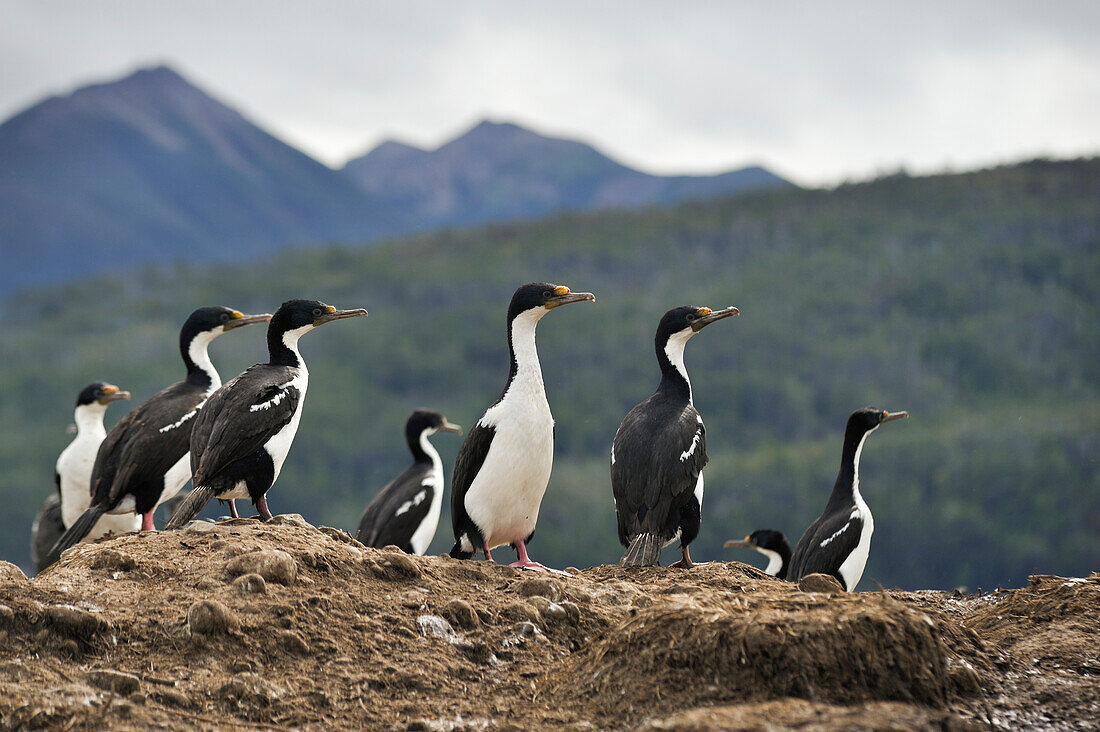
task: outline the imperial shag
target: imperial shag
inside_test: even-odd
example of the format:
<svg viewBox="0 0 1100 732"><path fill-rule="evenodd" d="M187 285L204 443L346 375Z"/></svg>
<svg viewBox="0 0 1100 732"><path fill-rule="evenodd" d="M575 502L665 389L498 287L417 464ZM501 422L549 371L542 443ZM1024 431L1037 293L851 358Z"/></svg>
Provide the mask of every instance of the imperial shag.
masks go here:
<svg viewBox="0 0 1100 732"><path fill-rule="evenodd" d="M208 346L215 337L244 325L269 320L269 314L248 316L226 307L204 307L192 312L180 331L180 351L187 370L187 378L164 389L125 415L108 433L97 454L91 477L92 503L51 549L49 563L55 562L62 552L85 537L103 514L137 513L142 516L141 531L153 530L153 512L157 505L175 495L191 476L187 451L193 421L212 392L220 386L221 380L208 355Z"/></svg>
<svg viewBox="0 0 1100 732"><path fill-rule="evenodd" d="M621 560L622 566L649 566L657 564L661 548L680 539L682 558L671 566L693 567L688 547L699 532L704 484L702 471L707 462L705 427L693 404L692 392L683 357L687 341L711 322L740 314L733 306L716 312L706 307L683 306L668 311L662 318L656 331L655 348L662 375L659 386L653 395L633 408L623 420L614 438L611 455L611 478L621 543L628 548Z"/></svg>
<svg viewBox="0 0 1100 732"><path fill-rule="evenodd" d="M871 538L874 527L873 517L859 490L859 461L866 438L883 423L908 417L908 412L890 412L870 407L856 411L849 417L844 438L841 466L829 500L822 515L803 533L795 548L790 564L789 579L796 582L807 575L815 573L830 574L837 578L848 592L854 590L862 576L868 557Z"/></svg>
<svg viewBox="0 0 1100 732"><path fill-rule="evenodd" d="M366 508L360 520L356 539L370 547L398 546L405 552L423 555L427 550L436 531L440 514L444 484L442 464L438 453L430 442L429 437L439 431L461 434L461 426L450 423L441 413L418 408L408 419L405 426L406 441L414 459L413 463L382 489Z"/></svg>
<svg viewBox="0 0 1100 732"><path fill-rule="evenodd" d="M270 361L249 368L213 393L195 423L190 440L190 463L195 487L170 517L165 529L180 528L198 514L211 498L226 500L245 498L251 499L263 520L271 519L265 495L278 477L296 433L302 413L309 375L298 348L299 338L319 326L335 320L368 315L364 309L340 310L321 302L310 300L291 300L283 303L271 318L267 336Z"/></svg>
<svg viewBox="0 0 1100 732"><path fill-rule="evenodd" d="M42 506L32 529L32 558L38 571L45 568L50 549L68 527L76 521L91 504L91 476L97 452L106 435L104 415L108 405L115 401L130 398L130 393L105 382L93 382L82 389L77 398L74 412L75 438L61 453L56 463L54 477L57 493ZM91 541L110 533L120 534L139 531L142 518L136 514L103 515L83 540Z"/></svg>
<svg viewBox="0 0 1100 732"><path fill-rule="evenodd" d="M739 541L735 540L725 541L724 548L741 547L753 549L768 558L768 564L763 571L780 579L786 579L791 559L791 548L788 541L782 532L769 529L761 529L753 532L743 540Z"/></svg>
<svg viewBox="0 0 1100 732"><path fill-rule="evenodd" d="M488 560L492 560L490 549L510 543L516 549L519 559L510 566L531 569L547 569L529 558L526 547L534 532L541 502L549 481L553 460L554 422L547 400L535 340L536 327L541 318L556 307L572 303L595 300L595 295L586 292L574 293L567 287L543 283L531 283L516 289L508 309L507 330L510 359L508 380L500 396L469 432L457 456L452 481L452 521L455 543L450 552L451 557L467 559L482 550Z"/></svg>
<svg viewBox="0 0 1100 732"><path fill-rule="evenodd" d="M61 453L55 466L55 483L61 496L62 520L66 528L75 523L91 503L91 476L97 453L106 435L104 416L108 405L112 402L131 398L129 392L120 390L117 386L100 382L94 382L83 389L78 396L74 414L74 420L77 432L74 439ZM140 527L140 517L135 514L112 515L102 516L85 539L93 540L111 531L118 533L137 531Z"/></svg>

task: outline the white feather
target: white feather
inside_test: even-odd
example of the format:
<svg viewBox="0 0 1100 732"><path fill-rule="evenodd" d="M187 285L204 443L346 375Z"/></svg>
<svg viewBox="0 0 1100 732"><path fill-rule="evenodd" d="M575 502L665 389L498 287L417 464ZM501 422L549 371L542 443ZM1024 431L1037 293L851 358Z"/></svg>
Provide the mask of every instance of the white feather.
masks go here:
<svg viewBox="0 0 1100 732"><path fill-rule="evenodd" d="M90 404L75 407L74 418L77 429L76 437L59 455L55 469L60 477L62 521L67 529L86 511L91 502L90 481L98 449L106 435L103 420L106 406L94 401ZM120 534L138 531L141 525L140 517L132 514L125 516L102 516L83 541L92 541L110 533Z"/></svg>
<svg viewBox="0 0 1100 732"><path fill-rule="evenodd" d="M486 458L465 495L465 507L470 517L482 532L489 548L524 540L534 531L540 507L552 470L554 420L547 401L535 341L535 327L548 310L535 308L519 315L512 321L512 342L518 370L501 400L487 411L478 423L495 430Z"/></svg>
<svg viewBox="0 0 1100 732"><path fill-rule="evenodd" d="M856 547L840 566L839 572L844 579L847 591L854 591L860 580L864 571L869 554L869 550L874 527L873 517L859 490L859 464L862 450L867 438L877 427L864 434L856 450L854 460L853 485L853 496L856 506L849 519L859 518L862 522L862 527L859 540Z"/></svg>
<svg viewBox="0 0 1100 732"><path fill-rule="evenodd" d="M425 554L436 532L440 515L444 484L443 477L442 463L438 453L427 438L437 430L433 428L422 431L419 441L421 447L432 460L432 469L422 482L422 486L431 491L431 504L427 513L421 523L414 532L410 540L410 544L416 554L421 555ZM422 495L423 491L417 494Z"/></svg>

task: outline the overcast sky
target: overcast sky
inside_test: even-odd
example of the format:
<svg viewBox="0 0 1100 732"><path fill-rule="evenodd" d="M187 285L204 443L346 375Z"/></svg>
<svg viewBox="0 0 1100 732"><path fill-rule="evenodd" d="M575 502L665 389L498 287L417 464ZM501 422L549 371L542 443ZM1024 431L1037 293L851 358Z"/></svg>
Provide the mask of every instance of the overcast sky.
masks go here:
<svg viewBox="0 0 1100 732"><path fill-rule="evenodd" d="M1100 153L1100 2L820 2L470 1L311 2L0 0L0 119L48 95L122 75L137 67L163 62L295 146L336 167L389 136L432 148L485 117L518 122L544 133L585 139L626 164L657 173L712 172L758 162L803 184L827 184L905 167L914 172L969 168L1044 154L1064 156Z"/></svg>

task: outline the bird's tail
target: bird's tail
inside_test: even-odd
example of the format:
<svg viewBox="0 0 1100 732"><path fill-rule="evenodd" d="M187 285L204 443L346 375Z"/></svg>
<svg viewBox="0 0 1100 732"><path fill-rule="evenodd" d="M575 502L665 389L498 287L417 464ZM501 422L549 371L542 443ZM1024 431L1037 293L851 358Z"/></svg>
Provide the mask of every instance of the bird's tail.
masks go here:
<svg viewBox="0 0 1100 732"><path fill-rule="evenodd" d="M213 489L208 487L196 486L183 500L172 513L165 526L165 530L180 529L200 513L215 493Z"/></svg>
<svg viewBox="0 0 1100 732"><path fill-rule="evenodd" d="M659 536L649 533L643 533L634 538L620 561L621 566L628 567L653 566L657 563L663 543Z"/></svg>
<svg viewBox="0 0 1100 732"><path fill-rule="evenodd" d="M103 506L93 505L86 510L57 541L50 550L46 558L45 567L57 562L65 550L75 545L88 535L96 523L105 512Z"/></svg>

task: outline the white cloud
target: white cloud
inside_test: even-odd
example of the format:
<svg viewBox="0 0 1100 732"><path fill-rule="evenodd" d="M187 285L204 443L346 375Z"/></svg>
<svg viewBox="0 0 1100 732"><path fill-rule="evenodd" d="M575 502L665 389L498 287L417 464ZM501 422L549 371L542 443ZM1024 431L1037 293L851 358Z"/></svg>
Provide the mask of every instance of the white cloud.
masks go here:
<svg viewBox="0 0 1100 732"><path fill-rule="evenodd" d="M518 121L546 132L584 139L629 164L660 172L711 172L757 160L806 183L830 182L905 165L912 170L965 167L1043 153L1066 155L1100 152L1100 3L934 2L904 7L880 3L557 2L551 3L409 1L398 3L144 2L10 1L0 5L0 116L7 116L40 97L154 62L169 62L192 80L292 143L334 165L389 136L433 147L485 116Z"/></svg>

